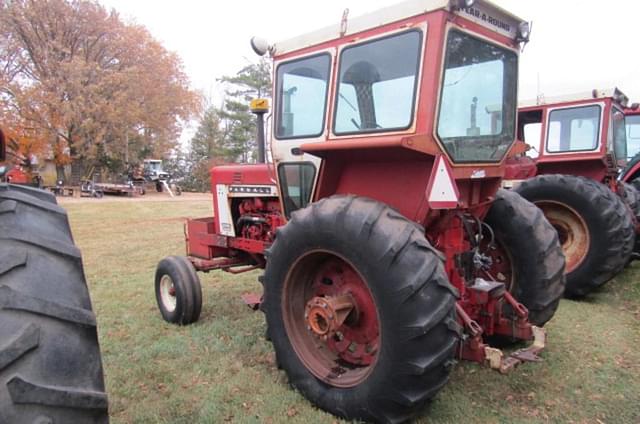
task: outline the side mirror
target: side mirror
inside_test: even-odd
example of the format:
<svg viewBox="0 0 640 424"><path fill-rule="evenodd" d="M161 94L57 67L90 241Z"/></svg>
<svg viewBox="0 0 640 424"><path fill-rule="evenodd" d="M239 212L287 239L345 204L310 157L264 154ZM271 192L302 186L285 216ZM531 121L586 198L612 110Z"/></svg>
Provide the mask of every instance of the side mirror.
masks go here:
<svg viewBox="0 0 640 424"><path fill-rule="evenodd" d="M266 40L259 37L251 37L250 43L253 50L258 56L263 56L271 51L273 47Z"/></svg>

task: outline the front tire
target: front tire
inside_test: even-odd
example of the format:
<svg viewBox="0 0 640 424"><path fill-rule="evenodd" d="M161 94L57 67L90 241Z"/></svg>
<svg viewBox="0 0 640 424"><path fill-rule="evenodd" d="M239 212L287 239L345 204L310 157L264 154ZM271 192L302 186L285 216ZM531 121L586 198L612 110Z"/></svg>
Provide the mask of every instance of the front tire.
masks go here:
<svg viewBox="0 0 640 424"><path fill-rule="evenodd" d="M265 289L264 309L270 337L274 346L278 363L287 373L290 383L314 404L330 413L349 419L382 422L399 422L412 418L447 382L460 334L455 315L456 290L448 282L440 256L427 241L419 227L385 205L373 200L352 196L332 196L296 212L287 225L279 229L274 243L269 251L264 279ZM328 328L324 319L311 320L308 314L316 305L348 297L353 307L335 333L320 337L316 327Z"/></svg>
<svg viewBox="0 0 640 424"><path fill-rule="evenodd" d="M201 285L194 266L185 256L171 256L162 260L158 265L155 276L155 291L157 303L163 319L170 323L181 325L187 325L197 321L200 315L202 302L202 296Z"/></svg>
<svg viewBox="0 0 640 424"><path fill-rule="evenodd" d="M603 184L581 176L563 175L542 175L525 181L515 189L519 194L540 208L557 231L565 254L567 280L565 294L570 297L582 297L609 281L622 270L629 260L633 249L635 238L635 231L626 206L619 197Z"/></svg>
<svg viewBox="0 0 640 424"><path fill-rule="evenodd" d="M559 242L557 233L545 218L540 210L515 192L501 189L498 192L485 221L494 231L496 242L494 247L488 246L493 255L494 266L498 268L505 266L506 270L499 269L491 273L507 286L510 293L529 310L529 321L536 326L542 326L552 318L556 311L565 289L565 259Z"/></svg>

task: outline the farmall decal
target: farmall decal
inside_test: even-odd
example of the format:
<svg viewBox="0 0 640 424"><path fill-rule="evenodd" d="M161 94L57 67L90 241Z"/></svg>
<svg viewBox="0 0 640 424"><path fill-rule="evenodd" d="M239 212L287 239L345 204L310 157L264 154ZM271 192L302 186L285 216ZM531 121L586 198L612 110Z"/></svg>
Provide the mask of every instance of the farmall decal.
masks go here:
<svg viewBox="0 0 640 424"><path fill-rule="evenodd" d="M512 38L516 37L517 25L518 23L497 11L490 11L478 6L474 6L476 7L464 8L457 13L466 18L490 29Z"/></svg>

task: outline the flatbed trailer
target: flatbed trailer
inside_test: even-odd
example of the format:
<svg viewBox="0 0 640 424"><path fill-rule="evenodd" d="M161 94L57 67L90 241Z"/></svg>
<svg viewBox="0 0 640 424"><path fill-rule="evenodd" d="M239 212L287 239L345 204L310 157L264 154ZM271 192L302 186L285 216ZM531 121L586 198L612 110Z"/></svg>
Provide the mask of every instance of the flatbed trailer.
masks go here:
<svg viewBox="0 0 640 424"><path fill-rule="evenodd" d="M131 197L137 194L140 194L138 188L131 184L102 183L94 183L94 187L96 191L101 191L103 194L112 195L128 196Z"/></svg>

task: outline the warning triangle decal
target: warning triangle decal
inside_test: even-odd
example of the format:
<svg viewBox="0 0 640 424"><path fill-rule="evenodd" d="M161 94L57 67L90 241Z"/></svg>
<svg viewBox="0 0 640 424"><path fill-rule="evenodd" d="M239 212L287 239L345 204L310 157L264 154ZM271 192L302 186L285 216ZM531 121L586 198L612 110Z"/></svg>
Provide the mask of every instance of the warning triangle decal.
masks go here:
<svg viewBox="0 0 640 424"><path fill-rule="evenodd" d="M428 200L429 206L433 209L445 209L457 207L459 195L449 166L445 159L441 156L437 156L434 165L428 189Z"/></svg>

